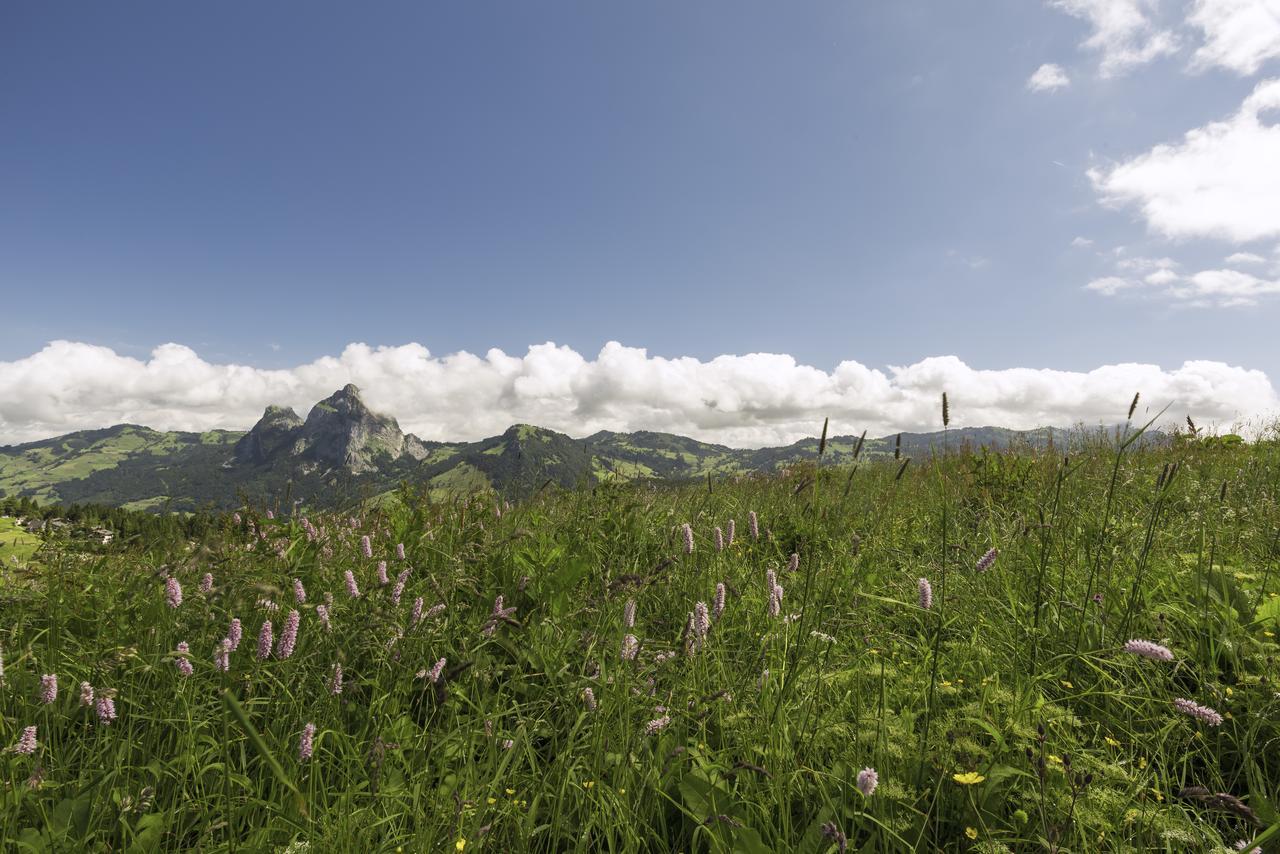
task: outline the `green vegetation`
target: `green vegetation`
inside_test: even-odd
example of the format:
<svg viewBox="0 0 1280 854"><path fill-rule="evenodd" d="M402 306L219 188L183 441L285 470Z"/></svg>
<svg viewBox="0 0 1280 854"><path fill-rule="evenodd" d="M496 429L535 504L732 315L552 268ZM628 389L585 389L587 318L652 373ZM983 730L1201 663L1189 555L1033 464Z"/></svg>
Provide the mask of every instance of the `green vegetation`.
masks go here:
<svg viewBox="0 0 1280 854"><path fill-rule="evenodd" d="M852 851L1212 851L1280 835L1280 647L1280 445L1190 441L1147 447L1098 442L1075 453L955 449L903 465L877 457L854 466L792 462L785 476L730 477L681 486L611 481L579 489L535 488L510 508L493 494L440 501L406 487L392 500L297 518L244 509L235 517L152 517L156 527L103 546L50 538L27 585L0 588L0 643L6 667L0 697L0 747L20 745L24 727L37 726L35 753L0 752L0 831L21 850L386 851L837 851L843 837ZM234 616L245 634L223 673L214 658ZM110 724L78 699L82 681L115 704ZM517 430L501 455L466 455L469 466L532 453ZM1150 660L1123 650L1132 637L1168 647L1172 661ZM286 656L278 640L294 608L301 622L295 651ZM1178 711L1180 697L1221 713L1220 725ZM541 447L549 465L577 465L553 437ZM277 642L268 658L256 657L260 627L270 619ZM705 640L690 621L700 602L713 612ZM40 703L42 674L58 674L58 699ZM879 786L866 795L856 785L860 769L875 768ZM167 605L165 571L182 585L181 606ZM733 520L737 536L720 552L714 539ZM298 754L307 724L316 726L309 759ZM388 560L391 584L377 583L377 561ZM918 579L930 580L933 600L923 608ZM694 550L684 553L682 524L692 525ZM727 589L723 614L714 613L718 583ZM991 547L1000 551L984 572L975 567ZM351 571L362 595L347 595L345 572ZM748 512L759 513L760 538L750 535ZM627 601L635 601L635 626L623 624ZM331 691L336 665L344 673L341 694Z"/></svg>
<svg viewBox="0 0 1280 854"><path fill-rule="evenodd" d="M27 531L20 526L15 518L0 516L0 578L3 578L4 567L27 562L40 546L41 542L40 537Z"/></svg>
<svg viewBox="0 0 1280 854"><path fill-rule="evenodd" d="M816 456L818 440L809 438L781 448L735 449L670 434L643 431L627 434L601 432L582 439L526 424L513 425L504 434L475 442L427 443L401 432L394 419L371 412L360 399L358 389L350 385L314 406L305 422L290 409L271 405L249 432L217 431L202 433L164 433L128 424L0 449L0 496L25 496L47 503L107 504L131 508L191 512L210 508L231 509L245 500L273 506L300 498L310 506L331 507L395 490L402 482L434 485L439 496L462 489L491 488L506 498L524 498L551 483L566 487L615 478L689 480L778 471ZM831 437L825 449L825 460L835 466L896 454L924 458L942 443L941 433L864 440L855 436ZM1047 445L1079 443L1081 435L1048 430L1018 432L999 428L968 428L952 432L952 446L1036 449ZM1226 443L1239 437L1200 438L1187 434L1193 444Z"/></svg>

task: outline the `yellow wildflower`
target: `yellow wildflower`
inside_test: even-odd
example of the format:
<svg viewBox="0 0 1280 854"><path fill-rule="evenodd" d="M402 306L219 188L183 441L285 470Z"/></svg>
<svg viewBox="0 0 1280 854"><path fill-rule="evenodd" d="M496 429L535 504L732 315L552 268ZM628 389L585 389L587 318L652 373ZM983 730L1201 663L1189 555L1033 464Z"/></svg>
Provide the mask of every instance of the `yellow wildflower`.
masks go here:
<svg viewBox="0 0 1280 854"><path fill-rule="evenodd" d="M976 840L978 836L978 832L975 828L971 827L966 827L965 831L965 835L971 840Z"/></svg>
<svg viewBox="0 0 1280 854"><path fill-rule="evenodd" d="M455 844L456 851L460 852L464 850L466 846L466 840L463 838L459 838Z"/></svg>
<svg viewBox="0 0 1280 854"><path fill-rule="evenodd" d="M1110 736L1105 736L1105 742L1110 746L1114 748L1118 748L1122 745L1119 741Z"/></svg>
<svg viewBox="0 0 1280 854"><path fill-rule="evenodd" d="M1061 683L1065 688L1072 689L1074 688L1073 684L1069 681L1065 680L1061 680Z"/></svg>
<svg viewBox="0 0 1280 854"><path fill-rule="evenodd" d="M496 802L496 798L492 797L488 797L486 802L490 805L494 805Z"/></svg>
<svg viewBox="0 0 1280 854"><path fill-rule="evenodd" d="M974 785L980 783L986 779L985 776L973 771L953 774L953 780L958 783L964 785Z"/></svg>
<svg viewBox="0 0 1280 854"><path fill-rule="evenodd" d="M505 792L508 796L513 796L516 794L516 790L515 790L511 788L507 788L506 787Z"/></svg>

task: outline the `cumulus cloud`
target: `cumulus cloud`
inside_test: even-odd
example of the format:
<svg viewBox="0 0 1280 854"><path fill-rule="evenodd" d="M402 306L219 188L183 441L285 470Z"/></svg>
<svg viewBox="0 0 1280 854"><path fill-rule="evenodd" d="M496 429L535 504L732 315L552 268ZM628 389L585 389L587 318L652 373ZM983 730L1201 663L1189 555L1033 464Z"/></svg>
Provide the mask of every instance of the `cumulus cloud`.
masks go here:
<svg viewBox="0 0 1280 854"><path fill-rule="evenodd" d="M1244 252L1238 252L1232 254L1225 259L1225 263L1230 265L1253 264L1259 264L1266 263L1266 259L1256 253Z"/></svg>
<svg viewBox="0 0 1280 854"><path fill-rule="evenodd" d="M1168 238L1208 237L1239 243L1280 236L1280 125L1263 121L1280 108L1280 78L1260 82L1232 117L1188 131L1181 143L1159 145L1144 154L1107 169L1091 169L1088 174L1104 203L1118 207L1135 204L1152 230Z"/></svg>
<svg viewBox="0 0 1280 854"><path fill-rule="evenodd" d="M1031 75L1026 84L1028 89L1034 92L1052 91L1069 86L1070 79L1063 68L1057 64L1047 63L1042 65Z"/></svg>
<svg viewBox="0 0 1280 854"><path fill-rule="evenodd" d="M420 344L386 347L350 344L340 354L282 370L207 362L189 348L175 343L157 347L146 360L123 356L106 347L57 340L29 357L0 363L0 441L16 442L127 421L164 429L248 428L270 402L291 405L304 415L311 405L348 381L359 385L372 408L396 416L403 428L427 439L474 439L498 433L514 422L529 422L581 436L603 429L669 431L736 446L783 444L814 434L823 417L830 416L836 431L885 434L898 430L930 430L938 428L938 398L948 391L957 424L1018 427L1117 422L1136 390L1154 405L1173 404L1173 411L1207 422L1225 422L1276 408L1277 396L1265 373L1215 362L1192 361L1172 370L1145 364L1109 365L1085 373L1034 369L978 370L951 356L927 358L908 366L873 369L854 361L843 361L829 371L798 363L789 355L757 353L708 359L651 357L645 350L609 342L590 360L570 348L546 342L514 357L494 348L482 356L461 352L437 357Z"/></svg>
<svg viewBox="0 0 1280 854"><path fill-rule="evenodd" d="M1100 54L1100 74L1104 77L1117 76L1136 66L1148 63L1162 56L1175 53L1180 45L1172 31L1157 28L1152 18L1159 0L1052 0L1052 6L1089 23L1091 27L1091 34L1081 45Z"/></svg>
<svg viewBox="0 0 1280 854"><path fill-rule="evenodd" d="M1071 246L1075 248L1086 248L1090 247L1095 243L1092 239L1081 236L1076 236L1071 242Z"/></svg>
<svg viewBox="0 0 1280 854"><path fill-rule="evenodd" d="M1202 30L1204 42L1193 55L1191 70L1200 71L1215 67L1225 68L1241 75L1253 75L1267 61L1280 56L1280 0L1196 0L1187 23Z"/></svg>

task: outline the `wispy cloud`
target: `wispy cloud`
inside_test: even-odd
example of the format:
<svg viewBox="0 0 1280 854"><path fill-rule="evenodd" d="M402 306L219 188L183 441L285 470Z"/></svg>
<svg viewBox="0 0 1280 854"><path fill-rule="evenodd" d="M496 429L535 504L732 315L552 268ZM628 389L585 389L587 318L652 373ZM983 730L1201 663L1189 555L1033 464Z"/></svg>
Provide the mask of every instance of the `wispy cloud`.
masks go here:
<svg viewBox="0 0 1280 854"><path fill-rule="evenodd" d="M1104 77L1118 76L1132 68L1176 52L1180 43L1173 32L1156 26L1153 19L1155 0L1053 0L1051 5L1090 24L1091 33L1081 46L1100 54L1099 73Z"/></svg>

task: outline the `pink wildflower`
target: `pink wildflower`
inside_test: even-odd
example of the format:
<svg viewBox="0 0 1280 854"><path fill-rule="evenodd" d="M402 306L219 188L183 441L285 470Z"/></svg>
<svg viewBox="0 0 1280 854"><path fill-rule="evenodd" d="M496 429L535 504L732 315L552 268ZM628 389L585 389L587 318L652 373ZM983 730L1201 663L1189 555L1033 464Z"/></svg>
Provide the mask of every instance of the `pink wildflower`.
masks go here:
<svg viewBox="0 0 1280 854"><path fill-rule="evenodd" d="M923 609L931 609L933 602L933 593L931 584L927 578L922 577L918 579L918 595L919 607Z"/></svg>
<svg viewBox="0 0 1280 854"><path fill-rule="evenodd" d="M276 648L276 656L280 659L287 659L293 654L296 644L300 620L300 612L293 608L288 614Z"/></svg>
<svg viewBox="0 0 1280 854"><path fill-rule="evenodd" d="M26 726L17 744L10 748L14 753L25 755L31 755L35 753L38 748L37 735L37 726Z"/></svg>
<svg viewBox="0 0 1280 854"><path fill-rule="evenodd" d="M758 540L760 536L758 518L756 513L753 509L748 515L749 532L753 540Z"/></svg>
<svg viewBox="0 0 1280 854"><path fill-rule="evenodd" d="M188 677L193 674L193 666L187 656L189 652L189 646L187 642L183 641L178 643L176 649L179 655L175 660L175 664L181 676Z"/></svg>
<svg viewBox="0 0 1280 854"><path fill-rule="evenodd" d="M226 638L228 645L228 650L233 651L237 650L242 638L243 631L241 622L239 618L232 618Z"/></svg>
<svg viewBox="0 0 1280 854"><path fill-rule="evenodd" d="M707 605L702 600L695 603L692 624L693 633L698 640L699 644L707 638L710 627L710 619Z"/></svg>
<svg viewBox="0 0 1280 854"><path fill-rule="evenodd" d="M651 736L656 734L668 727L671 721L669 715L663 715L661 717L651 720L645 725L644 732L645 736Z"/></svg>
<svg viewBox="0 0 1280 854"><path fill-rule="evenodd" d="M166 580L166 595L168 606L174 609L178 608L182 604L183 596L181 585L175 576L169 576Z"/></svg>
<svg viewBox="0 0 1280 854"><path fill-rule="evenodd" d="M403 594L410 572L410 568L404 568L398 575L392 591L391 598L393 605L398 606Z"/></svg>
<svg viewBox="0 0 1280 854"><path fill-rule="evenodd" d="M726 606L726 587L724 583L717 583L713 600L713 614L716 619L720 618L724 611Z"/></svg>
<svg viewBox="0 0 1280 854"><path fill-rule="evenodd" d="M396 555L397 559L404 561L406 556L405 551L405 547L403 543L398 543L396 546Z"/></svg>
<svg viewBox="0 0 1280 854"><path fill-rule="evenodd" d="M723 551L725 547L725 541L723 532L721 528L717 526L714 530L714 535L715 545L717 552Z"/></svg>
<svg viewBox="0 0 1280 854"><path fill-rule="evenodd" d="M305 762L312 758L314 746L314 739L316 728L314 723L308 722L304 727L299 739L299 761Z"/></svg>
<svg viewBox="0 0 1280 854"><path fill-rule="evenodd" d="M359 598L360 592L354 574L351 570L344 571L344 577L347 593L352 598Z"/></svg>
<svg viewBox="0 0 1280 854"><path fill-rule="evenodd" d="M586 707L589 712L594 712L597 708L597 703L592 687L588 687L583 690L582 695L583 700Z"/></svg>
<svg viewBox="0 0 1280 854"><path fill-rule="evenodd" d="M58 694L58 680L56 674L46 674L41 676L41 686L40 701L44 704L51 704L55 702Z"/></svg>
<svg viewBox="0 0 1280 854"><path fill-rule="evenodd" d="M96 702L96 710L99 721L104 725L108 726L117 719L117 715L113 699L109 696L99 696Z"/></svg>
<svg viewBox="0 0 1280 854"><path fill-rule="evenodd" d="M215 666L219 671L226 672L230 671L230 653L233 649L232 643L230 638L226 638L219 643L215 650Z"/></svg>
<svg viewBox="0 0 1280 854"><path fill-rule="evenodd" d="M265 620L262 626L258 637L257 656L258 660L265 660L270 656L273 644L273 628L271 620Z"/></svg>
<svg viewBox="0 0 1280 854"><path fill-rule="evenodd" d="M213 590L213 575L209 571L203 574L199 587L201 593L207 595Z"/></svg>
<svg viewBox="0 0 1280 854"><path fill-rule="evenodd" d="M343 681L344 675L341 663L335 663L332 676L329 685L329 693L334 696L341 695L343 688Z"/></svg>
<svg viewBox="0 0 1280 854"><path fill-rule="evenodd" d="M320 620L322 625L326 631L331 631L331 626L328 608L323 604L316 605L316 612L317 616Z"/></svg>
<svg viewBox="0 0 1280 854"><path fill-rule="evenodd" d="M1220 726L1223 722L1223 716L1210 707L1201 705L1191 700L1183 698L1177 698L1173 702L1176 709L1184 714L1194 717L1211 726Z"/></svg>
<svg viewBox="0 0 1280 854"><path fill-rule="evenodd" d="M992 547L979 558L975 567L978 572L984 572L993 565L999 553L997 548Z"/></svg>
<svg viewBox="0 0 1280 854"><path fill-rule="evenodd" d="M371 558L373 554L370 537L368 535L364 535L361 539L360 544L362 553L365 558Z"/></svg>
<svg viewBox="0 0 1280 854"><path fill-rule="evenodd" d="M90 682L83 681L80 686L80 705L87 707L92 707L94 700L94 689Z"/></svg>
<svg viewBox="0 0 1280 854"><path fill-rule="evenodd" d="M634 661L638 655L639 647L638 639L633 634L628 634L623 638L621 657L623 661Z"/></svg>
<svg viewBox="0 0 1280 854"><path fill-rule="evenodd" d="M298 577L293 580L293 587L296 605L305 603L307 596L305 588L302 582Z"/></svg>
<svg viewBox="0 0 1280 854"><path fill-rule="evenodd" d="M694 548L694 536L692 528L689 523L682 524L683 543L684 553L687 555L692 555Z"/></svg>
<svg viewBox="0 0 1280 854"><path fill-rule="evenodd" d="M736 528L736 524L734 519L729 519L727 523L726 538L726 547L731 547L734 543Z"/></svg>
<svg viewBox="0 0 1280 854"><path fill-rule="evenodd" d="M861 770L858 774L856 780L856 786L863 796L870 797L874 792L878 785L878 775L875 769L868 767Z"/></svg>
<svg viewBox="0 0 1280 854"><path fill-rule="evenodd" d="M377 565L377 577L379 585L382 586L388 585L389 581L386 561L379 561Z"/></svg>
<svg viewBox="0 0 1280 854"><path fill-rule="evenodd" d="M1146 640L1133 639L1126 642L1123 648L1125 652L1156 661L1172 661L1174 657L1172 652L1166 647Z"/></svg>
<svg viewBox="0 0 1280 854"><path fill-rule="evenodd" d="M426 678L433 684L438 683L446 664L446 658L441 657L426 674Z"/></svg>

